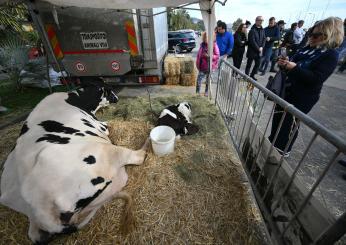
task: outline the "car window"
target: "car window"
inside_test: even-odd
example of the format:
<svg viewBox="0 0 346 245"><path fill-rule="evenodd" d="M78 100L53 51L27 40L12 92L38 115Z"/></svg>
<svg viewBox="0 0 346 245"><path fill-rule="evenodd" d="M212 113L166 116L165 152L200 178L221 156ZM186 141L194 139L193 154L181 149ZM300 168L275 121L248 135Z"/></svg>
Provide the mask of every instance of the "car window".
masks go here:
<svg viewBox="0 0 346 245"><path fill-rule="evenodd" d="M194 36L193 32L186 32L181 34L183 34L183 37L194 38Z"/></svg>
<svg viewBox="0 0 346 245"><path fill-rule="evenodd" d="M175 33L168 33L168 38L194 38L194 36L193 32L179 32Z"/></svg>

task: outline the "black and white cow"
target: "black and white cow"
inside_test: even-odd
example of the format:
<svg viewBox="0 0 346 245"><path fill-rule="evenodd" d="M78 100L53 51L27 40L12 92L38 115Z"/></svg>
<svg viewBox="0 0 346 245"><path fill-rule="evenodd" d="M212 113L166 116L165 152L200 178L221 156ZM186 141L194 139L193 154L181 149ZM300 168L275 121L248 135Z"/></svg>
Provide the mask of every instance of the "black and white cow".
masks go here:
<svg viewBox="0 0 346 245"><path fill-rule="evenodd" d="M101 81L97 81L75 92L69 93L55 93L48 96L39 103L30 114L23 126L15 147L9 155L4 165L1 181L1 190L0 203L28 216L30 223L28 235L34 243L45 243L55 234L73 232L87 224L97 211L105 202L114 198L120 198L130 201L126 192L121 191L126 184L128 176L125 170L125 164L142 164L146 154L147 143L139 150L135 151L122 147L113 145L108 137L107 124L96 119L95 113L100 107L117 102L118 98L112 89L106 87Z"/></svg>
<svg viewBox="0 0 346 245"><path fill-rule="evenodd" d="M174 129L176 135L190 135L198 132L198 128L197 126L192 124L191 119L191 105L187 102L182 102L177 104L166 107L161 113L158 120L158 125L164 125L169 126Z"/></svg>

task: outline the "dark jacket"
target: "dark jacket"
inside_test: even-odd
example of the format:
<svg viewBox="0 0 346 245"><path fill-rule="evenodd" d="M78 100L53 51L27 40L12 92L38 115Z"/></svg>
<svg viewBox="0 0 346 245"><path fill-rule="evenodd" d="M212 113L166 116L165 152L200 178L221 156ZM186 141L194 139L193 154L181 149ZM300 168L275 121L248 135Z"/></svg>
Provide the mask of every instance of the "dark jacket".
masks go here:
<svg viewBox="0 0 346 245"><path fill-rule="evenodd" d="M279 29L277 25L276 25L272 27L267 26L269 27L264 28L265 34L265 36L270 38L270 40L265 42L265 48L269 48L273 47L273 45L274 41L278 41L280 38L280 33Z"/></svg>
<svg viewBox="0 0 346 245"><path fill-rule="evenodd" d="M287 73L288 79L286 81L292 85L287 89L287 96L286 100L294 105L299 109L301 105L305 105L305 107L309 107L304 112L308 112L318 100L320 95L323 84L333 72L337 65L338 56L338 52L334 49L329 49L322 54L317 58L312 60L308 63L308 67L302 68L300 65L301 60L298 59L296 55L292 57L292 61L298 64L294 68ZM307 45L302 52L306 49L310 49Z"/></svg>
<svg viewBox="0 0 346 245"><path fill-rule="evenodd" d="M247 44L247 38L245 33L241 32L235 32L234 35L234 43L233 54L236 53L244 53L245 51L245 47Z"/></svg>
<svg viewBox="0 0 346 245"><path fill-rule="evenodd" d="M282 47L286 47L287 48L293 45L294 43L293 39L293 35L294 31L291 29L284 35L284 39L282 43Z"/></svg>
<svg viewBox="0 0 346 245"><path fill-rule="evenodd" d="M259 28L255 26L257 25L253 25L249 33L248 38L248 44L247 57L250 58L258 58L260 53L259 50L260 47L264 48L265 44L265 33L263 28L261 27Z"/></svg>

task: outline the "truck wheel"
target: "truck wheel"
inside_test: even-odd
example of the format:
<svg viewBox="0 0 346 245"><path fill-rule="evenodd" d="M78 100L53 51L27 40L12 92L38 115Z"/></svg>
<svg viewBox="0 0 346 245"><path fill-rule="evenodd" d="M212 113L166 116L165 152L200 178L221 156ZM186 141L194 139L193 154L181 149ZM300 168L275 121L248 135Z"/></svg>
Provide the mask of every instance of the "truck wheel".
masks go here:
<svg viewBox="0 0 346 245"><path fill-rule="evenodd" d="M187 51L188 53L192 51L192 49L187 49Z"/></svg>

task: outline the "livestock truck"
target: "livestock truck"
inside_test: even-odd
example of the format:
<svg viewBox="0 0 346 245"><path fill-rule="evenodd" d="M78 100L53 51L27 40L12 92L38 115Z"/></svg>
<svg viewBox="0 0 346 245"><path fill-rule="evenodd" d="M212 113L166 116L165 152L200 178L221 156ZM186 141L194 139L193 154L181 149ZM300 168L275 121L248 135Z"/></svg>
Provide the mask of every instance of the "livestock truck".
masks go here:
<svg viewBox="0 0 346 245"><path fill-rule="evenodd" d="M137 84L141 83L160 84L162 80L163 61L167 53L168 47L168 32L166 8L116 10L73 7L58 7L43 1L37 1L29 3L29 9L33 17L34 23L42 38L46 47L49 47L50 60L54 62L54 67L65 71L72 77L80 78L87 77L101 77L109 83L126 84Z"/></svg>

